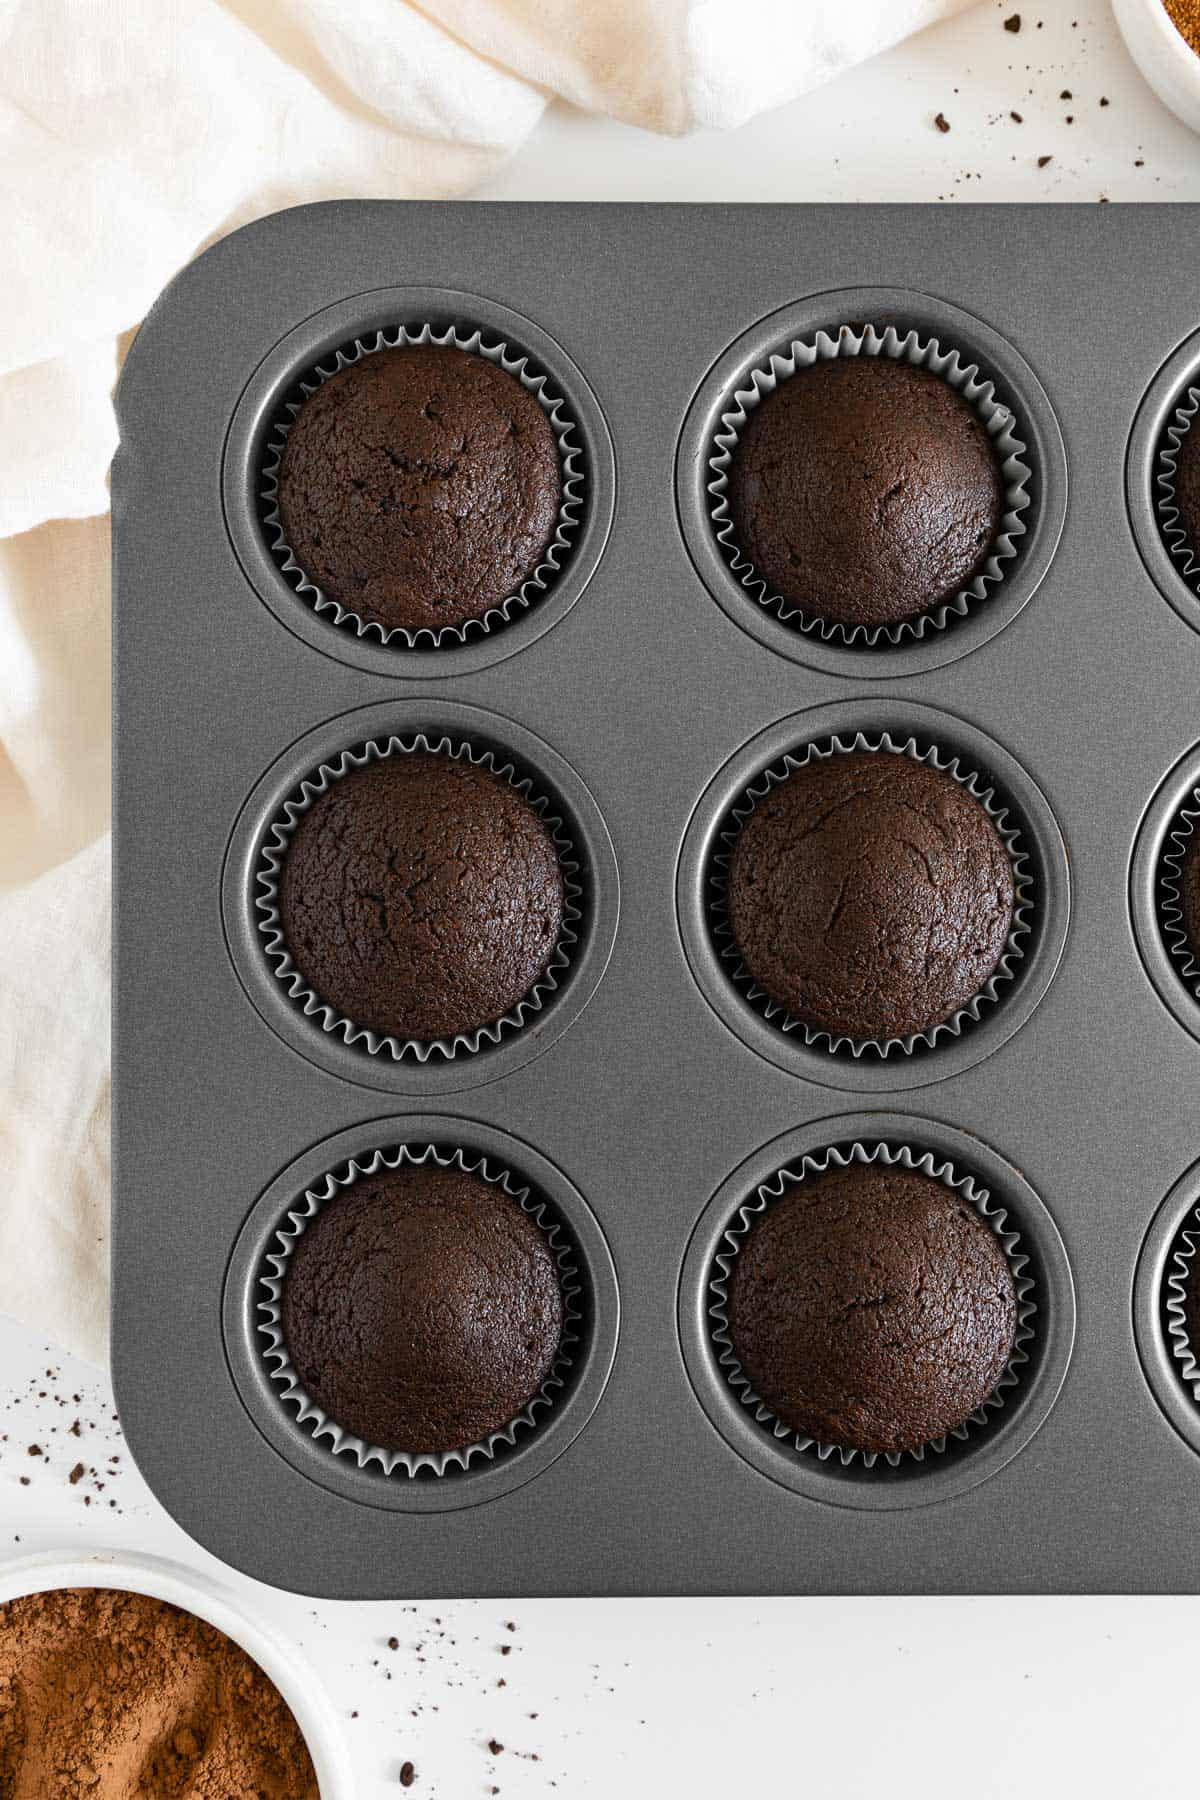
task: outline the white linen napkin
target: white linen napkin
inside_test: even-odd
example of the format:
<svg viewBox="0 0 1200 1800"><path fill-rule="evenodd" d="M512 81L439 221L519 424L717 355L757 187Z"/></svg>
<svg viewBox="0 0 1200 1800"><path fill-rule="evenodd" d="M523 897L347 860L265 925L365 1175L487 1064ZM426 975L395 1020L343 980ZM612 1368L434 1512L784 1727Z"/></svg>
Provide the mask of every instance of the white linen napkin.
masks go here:
<svg viewBox="0 0 1200 1800"><path fill-rule="evenodd" d="M0 1308L97 1361L106 1358L108 1172L109 660L107 469L116 441L110 395L121 350L160 287L210 240L283 205L337 196L438 198L468 192L526 138L552 95L659 132L734 126L969 3L965 0L367 0L0 0L0 601Z"/></svg>

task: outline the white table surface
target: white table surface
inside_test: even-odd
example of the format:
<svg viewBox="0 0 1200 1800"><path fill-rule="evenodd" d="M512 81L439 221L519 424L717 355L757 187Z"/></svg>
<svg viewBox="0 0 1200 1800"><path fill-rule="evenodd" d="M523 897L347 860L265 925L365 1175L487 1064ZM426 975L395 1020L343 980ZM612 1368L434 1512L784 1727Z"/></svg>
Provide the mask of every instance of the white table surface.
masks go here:
<svg viewBox="0 0 1200 1800"><path fill-rule="evenodd" d="M955 1796L1150 1795L1175 1784L1194 1759L1193 1698L1200 1601L1178 1599L537 1602L402 1605L313 1603L244 1581L196 1548L152 1499L124 1452L106 1378L0 1320L0 1554L112 1546L164 1555L220 1575L242 1604L276 1626L305 1653L342 1714L363 1800L397 1792L400 1763L415 1762L414 1796L681 1795ZM1200 200L1200 142L1162 109L1124 56L1105 5L1057 0L1027 11L1023 0L984 4L807 98L729 133L669 141L558 109L479 197L494 199L853 200ZM1007 34L1000 20L1020 6L1023 31ZM68 1481L78 1460L100 1473Z"/></svg>

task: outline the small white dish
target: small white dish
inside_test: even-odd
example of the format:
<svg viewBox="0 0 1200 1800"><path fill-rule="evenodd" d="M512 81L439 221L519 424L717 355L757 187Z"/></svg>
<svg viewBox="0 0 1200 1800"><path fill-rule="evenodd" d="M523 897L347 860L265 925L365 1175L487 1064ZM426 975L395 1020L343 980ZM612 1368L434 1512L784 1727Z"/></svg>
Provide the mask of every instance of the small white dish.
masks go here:
<svg viewBox="0 0 1200 1800"><path fill-rule="evenodd" d="M243 1613L218 1585L199 1572L155 1558L112 1552L100 1552L68 1559L43 1554L0 1564L0 1603L58 1588L108 1588L145 1594L192 1613L218 1628L247 1652L275 1684L294 1715L311 1753L321 1800L353 1800L351 1773L332 1707L313 1676L293 1653Z"/></svg>
<svg viewBox="0 0 1200 1800"><path fill-rule="evenodd" d="M1200 132L1200 57L1176 28L1161 0L1113 0L1114 15L1130 55L1143 76L1165 105L1192 130Z"/></svg>

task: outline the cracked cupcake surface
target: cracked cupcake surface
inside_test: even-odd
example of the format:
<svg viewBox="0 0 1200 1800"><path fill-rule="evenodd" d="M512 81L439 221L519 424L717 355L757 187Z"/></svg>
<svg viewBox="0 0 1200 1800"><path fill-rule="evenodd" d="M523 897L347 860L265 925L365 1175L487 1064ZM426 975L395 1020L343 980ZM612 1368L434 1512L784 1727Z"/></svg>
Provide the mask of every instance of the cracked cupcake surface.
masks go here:
<svg viewBox="0 0 1200 1800"><path fill-rule="evenodd" d="M1003 484L997 459L984 424L967 401L936 373L888 358L859 356L820 361L780 382L751 412L734 451L729 478L729 505L737 544L772 592L810 617L867 629L909 621L955 597L983 571L1003 515Z"/></svg>
<svg viewBox="0 0 1200 1800"><path fill-rule="evenodd" d="M558 1264L544 1232L516 1200L492 1183L455 1169L417 1165L362 1178L327 1202L303 1231L288 1261L281 1302L284 1344L305 1390L335 1423L374 1446L414 1454L464 1449L510 1424L540 1390L553 1369L563 1332L564 1306Z"/></svg>
<svg viewBox="0 0 1200 1800"><path fill-rule="evenodd" d="M881 1454L916 1450L963 1425L994 1391L1012 1356L1017 1322L1016 1287L1002 1244L973 1205L943 1182L901 1167L857 1164L804 1178L755 1221L732 1265L728 1286L729 1339L746 1376L763 1403L787 1426L821 1443Z"/></svg>
<svg viewBox="0 0 1200 1800"><path fill-rule="evenodd" d="M561 495L561 470L554 430L537 397L498 364L458 348L423 345L371 352L325 381L305 400L287 433L278 479L278 506L284 538L310 582L364 622L384 629L439 630L480 618L514 594L537 571L555 534Z"/></svg>
<svg viewBox="0 0 1200 1800"><path fill-rule="evenodd" d="M731 930L746 971L768 996L800 1023L833 1036L879 1042L919 1035L949 1020L984 988L1004 954L1015 905L1013 869L1006 847L983 805L951 776L899 753L863 751L814 759L793 772L754 805L735 841L729 867L728 908Z"/></svg>
<svg viewBox="0 0 1200 1800"><path fill-rule="evenodd" d="M278 879L280 926L285 947L304 980L320 1000L353 1024L399 1040L427 1041L471 1033L503 1017L528 995L549 967L563 922L564 886L561 865L551 832L528 801L502 776L444 753L394 753L335 779L298 820Z"/></svg>

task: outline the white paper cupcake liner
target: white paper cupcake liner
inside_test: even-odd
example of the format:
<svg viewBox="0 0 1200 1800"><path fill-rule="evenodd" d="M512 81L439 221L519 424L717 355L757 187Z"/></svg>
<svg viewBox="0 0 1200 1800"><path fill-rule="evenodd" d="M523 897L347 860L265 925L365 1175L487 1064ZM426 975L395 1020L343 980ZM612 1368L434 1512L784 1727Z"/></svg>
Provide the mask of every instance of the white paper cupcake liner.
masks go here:
<svg viewBox="0 0 1200 1800"><path fill-rule="evenodd" d="M1200 791L1193 791L1188 800L1180 809L1167 835L1160 860L1157 883L1159 920L1163 938L1180 978L1200 1001L1200 963L1193 951L1186 927L1183 903L1183 869L1200 817Z"/></svg>
<svg viewBox="0 0 1200 1800"><path fill-rule="evenodd" d="M997 397L995 386L974 364L913 330L902 333L889 325L881 332L872 324L859 327L842 325L835 335L820 330L810 341L796 339L747 372L728 409L722 413L710 447L707 488L712 526L730 569L750 597L796 631L853 647L872 648L919 640L963 617L1002 580L1027 529L1022 516L1031 504L1028 446L1018 434L1014 412ZM916 618L880 626L848 625L820 617L817 595L810 611L776 593L739 546L728 500L729 475L738 440L752 411L784 381L819 361L858 356L885 357L927 369L941 377L972 406L991 438L1004 486L1004 510L985 566L963 590Z"/></svg>
<svg viewBox="0 0 1200 1800"><path fill-rule="evenodd" d="M468 742L418 733L408 737L393 736L342 752L336 759L321 764L301 781L298 794L288 800L266 834L254 877L256 922L265 955L275 975L299 1011L326 1033L340 1035L347 1045L359 1045L371 1055L421 1063L475 1053L522 1029L546 1004L569 968L583 918L584 893L580 863L563 819L553 811L550 800L536 792L532 779L519 776L511 762L503 762L491 751L476 749ZM486 769L512 786L538 815L554 841L563 880L563 914L558 940L547 968L523 998L503 1015L469 1033L427 1040L407 1039L376 1033L346 1017L313 990L293 960L286 944L279 907L279 883L290 840L301 817L341 776L393 755L408 755L420 752L445 755Z"/></svg>
<svg viewBox="0 0 1200 1800"><path fill-rule="evenodd" d="M1165 431L1156 461L1155 484L1156 488L1155 511L1164 541L1183 578L1191 583L1200 595L1200 559L1193 548L1176 500L1176 485L1179 454L1185 437L1191 429L1200 406L1200 387L1192 386L1186 390Z"/></svg>
<svg viewBox="0 0 1200 1800"><path fill-rule="evenodd" d="M481 1156L424 1145L414 1150L407 1145L349 1161L306 1192L280 1225L266 1253L258 1284L256 1328L265 1365L283 1405L295 1411L295 1421L335 1457L351 1457L361 1470L376 1464L385 1475L408 1478L423 1474L441 1477L465 1471L474 1460L492 1461L534 1429L565 1387L582 1327L581 1290L575 1251L562 1227L548 1215L547 1205L511 1172ZM500 1188L538 1224L558 1264L565 1319L555 1362L538 1392L509 1423L483 1439L451 1451L419 1453L402 1452L371 1444L340 1427L306 1391L287 1351L282 1324L282 1295L290 1257L308 1224L328 1202L359 1179L404 1166L418 1167L431 1164L474 1176Z"/></svg>
<svg viewBox="0 0 1200 1800"><path fill-rule="evenodd" d="M1002 1408L1028 1360L1028 1346L1036 1331L1032 1322L1037 1311L1034 1280L1027 1274L1028 1258L1004 1208L993 1203L988 1190L954 1167L949 1160L905 1146L855 1141L847 1151L834 1147L804 1157L798 1165L785 1166L744 1204L724 1234L710 1277L708 1312L710 1335L726 1378L741 1403L770 1436L799 1455L814 1455L822 1462L836 1457L844 1468L855 1464L868 1471L883 1463L893 1468L906 1461L924 1462L927 1455L943 1456L952 1443L962 1443L987 1425ZM1017 1307L1016 1328L1011 1356L996 1386L975 1413L953 1431L912 1450L878 1453L822 1442L784 1423L760 1398L740 1364L729 1333L728 1283L735 1260L756 1220L791 1187L833 1168L843 1169L855 1163L897 1166L932 1177L962 1196L979 1212L1003 1247L1014 1282Z"/></svg>
<svg viewBox="0 0 1200 1800"><path fill-rule="evenodd" d="M417 327L399 326L356 340L307 372L297 383L305 400L335 374L377 351L431 344L478 355L511 373L537 399L554 432L560 460L561 497L555 533L538 566L516 591L480 617L438 629L391 627L368 621L323 592L307 575L287 542L278 505L278 478L287 435L304 401L290 401L268 432L260 481L262 520L270 552L300 598L336 625L361 638L374 637L383 644L417 651L462 645L503 627L549 589L569 556L580 525L585 496L584 459L576 425L566 403L523 352L511 350L503 340L486 340L479 328L465 335L451 326L440 330L427 322Z"/></svg>
<svg viewBox="0 0 1200 1800"><path fill-rule="evenodd" d="M806 1045L859 1058L870 1052L884 1057L911 1054L920 1044L931 1049L946 1036L959 1036L1001 999L1003 986L1015 978L1029 936L1034 906L1034 879L1018 826L1009 820L1009 810L975 772L964 766L958 756L942 752L936 745L920 746L914 737L896 738L887 732L873 736L858 731L852 738L834 737L808 745L777 760L756 779L730 810L728 825L720 831L708 872L710 926L713 943L729 978L760 1015L784 1034L799 1033ZM774 788L807 763L862 751L905 756L951 777L980 803L996 828L1010 859L1014 886L1014 910L1004 950L989 980L973 999L947 1019L918 1034L892 1039L860 1039L807 1025L765 992L745 966L728 917L728 882L730 861L739 834L755 806Z"/></svg>

